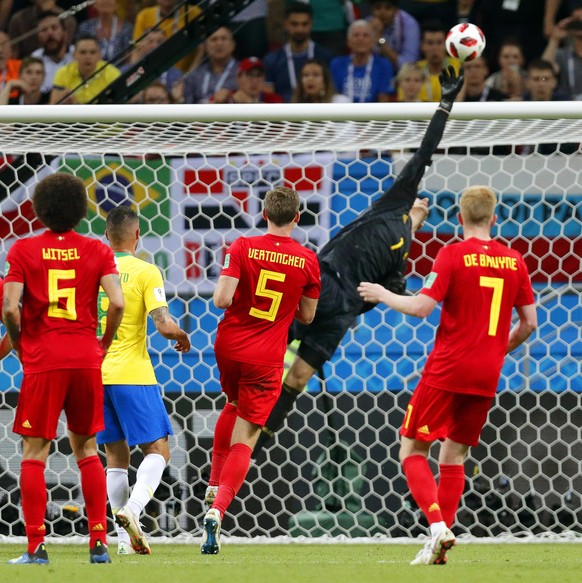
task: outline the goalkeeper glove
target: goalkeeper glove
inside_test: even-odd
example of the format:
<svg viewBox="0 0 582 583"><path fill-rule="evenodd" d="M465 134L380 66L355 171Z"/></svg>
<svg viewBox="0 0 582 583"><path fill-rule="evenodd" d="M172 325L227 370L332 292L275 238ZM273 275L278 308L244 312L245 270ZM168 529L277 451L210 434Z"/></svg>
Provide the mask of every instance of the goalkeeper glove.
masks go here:
<svg viewBox="0 0 582 583"><path fill-rule="evenodd" d="M439 106L446 111L450 112L455 99L461 90L464 82L464 77L462 72L456 73L454 67L450 65L449 67L443 69L439 78L442 90L441 95L441 100Z"/></svg>

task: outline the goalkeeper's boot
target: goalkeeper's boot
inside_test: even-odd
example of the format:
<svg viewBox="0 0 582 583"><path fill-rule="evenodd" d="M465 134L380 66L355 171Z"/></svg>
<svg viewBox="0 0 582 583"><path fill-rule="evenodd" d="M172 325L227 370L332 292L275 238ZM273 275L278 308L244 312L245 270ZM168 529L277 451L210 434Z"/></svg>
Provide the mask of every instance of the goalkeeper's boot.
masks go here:
<svg viewBox="0 0 582 583"><path fill-rule="evenodd" d="M209 485L206 490L205 492L204 501L207 507L209 510L214 502L216 495L218 491L218 486L211 486Z"/></svg>
<svg viewBox="0 0 582 583"><path fill-rule="evenodd" d="M108 545L100 540L97 540L94 546L90 548L90 564L107 564L112 562L108 553Z"/></svg>
<svg viewBox="0 0 582 583"><path fill-rule="evenodd" d="M128 506L125 506L116 513L115 518L116 524L124 528L129 535L131 547L132 547L136 554L144 555L151 554L150 546L142 530L138 520Z"/></svg>
<svg viewBox="0 0 582 583"><path fill-rule="evenodd" d="M131 545L132 544L128 541L120 540L118 543L117 554L120 555L131 555L136 554L135 551Z"/></svg>
<svg viewBox="0 0 582 583"><path fill-rule="evenodd" d="M201 554L217 554L220 552L221 544L220 540L221 518L219 510L212 508L205 515L203 523L203 534L201 546Z"/></svg>
<svg viewBox="0 0 582 583"><path fill-rule="evenodd" d="M37 546L36 550L32 553L26 552L18 558L9 560L7 564L28 564L49 565L49 560L44 541Z"/></svg>
<svg viewBox="0 0 582 583"><path fill-rule="evenodd" d="M447 560L446 554L456 543L456 538L450 529L446 528L439 535L430 538L411 563L411 565L445 565Z"/></svg>

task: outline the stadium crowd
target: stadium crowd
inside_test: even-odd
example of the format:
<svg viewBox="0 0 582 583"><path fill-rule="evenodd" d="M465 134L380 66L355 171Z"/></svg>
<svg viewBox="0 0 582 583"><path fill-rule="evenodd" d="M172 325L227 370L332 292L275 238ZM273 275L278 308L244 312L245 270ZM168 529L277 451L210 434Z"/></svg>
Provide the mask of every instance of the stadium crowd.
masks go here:
<svg viewBox="0 0 582 583"><path fill-rule="evenodd" d="M482 28L488 42L483 56L465 66L467 82L459 101L547 100L576 100L582 98L582 0L256 0L163 74L153 84L155 97L143 91L131 100L140 103L194 103L440 101L439 73L444 66L453 65L457 71L462 63L446 55L445 39L448 28L460 22L473 22ZM88 3L75 0L1 0L0 5L0 104L89 103L121 74L203 12L195 2L179 0L97 0Z"/></svg>

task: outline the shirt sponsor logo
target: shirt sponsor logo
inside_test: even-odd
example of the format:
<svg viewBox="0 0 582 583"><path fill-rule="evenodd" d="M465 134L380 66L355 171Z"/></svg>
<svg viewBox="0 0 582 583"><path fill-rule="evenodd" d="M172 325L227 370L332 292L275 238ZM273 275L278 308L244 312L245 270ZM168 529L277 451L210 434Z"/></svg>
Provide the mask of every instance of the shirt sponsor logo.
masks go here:
<svg viewBox="0 0 582 583"><path fill-rule="evenodd" d="M435 272L431 272L428 276L424 285L425 289L431 289L433 285L437 278L438 274Z"/></svg>
<svg viewBox="0 0 582 583"><path fill-rule="evenodd" d="M166 301L166 297L164 288L155 288L153 289L154 297L155 297L157 301L161 302Z"/></svg>

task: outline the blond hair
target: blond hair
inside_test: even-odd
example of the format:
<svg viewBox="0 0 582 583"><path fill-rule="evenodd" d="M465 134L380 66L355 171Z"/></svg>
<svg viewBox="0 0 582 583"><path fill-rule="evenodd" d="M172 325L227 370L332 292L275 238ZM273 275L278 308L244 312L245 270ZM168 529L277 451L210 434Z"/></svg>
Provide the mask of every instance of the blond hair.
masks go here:
<svg viewBox="0 0 582 583"><path fill-rule="evenodd" d="M495 194L490 187L477 185L466 188L461 195L459 204L462 217L466 224L475 225L488 225L494 216L497 199Z"/></svg>
<svg viewBox="0 0 582 583"><path fill-rule="evenodd" d="M287 225L293 222L300 208L300 201L297 192L291 188L280 186L268 191L265 196L264 207L265 213L268 219L274 224L279 227Z"/></svg>
<svg viewBox="0 0 582 583"><path fill-rule="evenodd" d="M417 63L404 63L401 67L396 77L396 82L401 83L404 78L412 74L417 74L421 79L425 83L428 79L428 73L426 69L422 67Z"/></svg>

